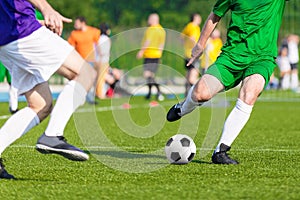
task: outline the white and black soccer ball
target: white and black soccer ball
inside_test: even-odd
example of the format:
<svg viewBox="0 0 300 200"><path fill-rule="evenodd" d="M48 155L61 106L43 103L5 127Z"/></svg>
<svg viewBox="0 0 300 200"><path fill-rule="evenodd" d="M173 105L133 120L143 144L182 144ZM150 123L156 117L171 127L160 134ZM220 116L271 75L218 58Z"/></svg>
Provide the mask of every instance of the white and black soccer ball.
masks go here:
<svg viewBox="0 0 300 200"><path fill-rule="evenodd" d="M186 164L192 161L196 153L196 146L193 140L193 139L186 135L180 134L176 134L169 139L166 144L165 149L166 156L169 162L173 164Z"/></svg>

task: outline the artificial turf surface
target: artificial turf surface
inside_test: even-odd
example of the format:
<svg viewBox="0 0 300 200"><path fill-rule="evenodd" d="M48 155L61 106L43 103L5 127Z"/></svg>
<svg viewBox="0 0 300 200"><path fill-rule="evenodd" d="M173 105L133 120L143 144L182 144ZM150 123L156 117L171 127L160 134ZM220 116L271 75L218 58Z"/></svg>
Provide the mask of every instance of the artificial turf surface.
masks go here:
<svg viewBox="0 0 300 200"><path fill-rule="evenodd" d="M300 189L299 185L300 149L300 98L294 92L278 92L268 91L264 93L254 107L251 118L233 145L229 155L239 161L240 165L215 165L210 163L211 154L220 134L224 118L230 111L234 105L231 97L235 97L237 92L235 90L227 94L228 107L222 107L218 102L213 106L209 105L195 111L178 122L172 123L165 122L165 115L169 107L178 101L173 99L162 102L160 106L152 107L141 97L134 97L130 99L104 100L97 106L85 105L73 116L65 130L65 135L70 143L82 148L90 153L90 160L83 162L73 162L57 155L44 155L37 152L34 148L35 142L47 125L47 120L33 129L7 149L2 155L5 161L6 169L18 178L17 180L0 180L0 199L173 199L299 199ZM179 132L193 137L197 147L197 153L193 161L186 165L169 165L163 154L163 148L168 138ZM0 122L4 124L7 107L7 103L0 103L0 109L3 116ZM122 108L125 102L131 105L131 109Z"/></svg>

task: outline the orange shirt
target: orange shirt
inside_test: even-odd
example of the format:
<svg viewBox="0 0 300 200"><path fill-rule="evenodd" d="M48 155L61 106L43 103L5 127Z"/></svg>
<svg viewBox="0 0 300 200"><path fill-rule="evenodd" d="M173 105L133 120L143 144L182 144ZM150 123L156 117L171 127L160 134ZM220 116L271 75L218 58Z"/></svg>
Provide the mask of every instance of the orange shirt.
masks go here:
<svg viewBox="0 0 300 200"><path fill-rule="evenodd" d="M89 26L86 27L88 28L84 31L80 30L73 30L71 33L70 38L69 36L68 41L72 46L76 47L75 48L81 56L85 59L89 61L94 61L95 59L95 52L94 48L96 44L97 45L100 35L100 30L96 28Z"/></svg>

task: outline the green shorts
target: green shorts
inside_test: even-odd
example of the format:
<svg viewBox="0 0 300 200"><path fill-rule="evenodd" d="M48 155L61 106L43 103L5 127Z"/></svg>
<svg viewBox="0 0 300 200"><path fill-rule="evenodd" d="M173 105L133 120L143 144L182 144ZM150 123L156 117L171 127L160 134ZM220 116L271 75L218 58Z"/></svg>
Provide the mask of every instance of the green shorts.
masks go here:
<svg viewBox="0 0 300 200"><path fill-rule="evenodd" d="M9 72L1 62L0 63L0 82L4 82L5 78L6 78L7 81L10 85L11 81L11 76Z"/></svg>
<svg viewBox="0 0 300 200"><path fill-rule="evenodd" d="M236 86L246 77L255 74L259 74L263 76L265 80L265 88L268 84L271 76L276 66L275 58L269 56L247 57L243 57L239 56L239 59L235 59L235 56L229 56L224 53L222 53L217 60L213 65L209 67L206 73L214 76L225 86L225 90L228 90Z"/></svg>

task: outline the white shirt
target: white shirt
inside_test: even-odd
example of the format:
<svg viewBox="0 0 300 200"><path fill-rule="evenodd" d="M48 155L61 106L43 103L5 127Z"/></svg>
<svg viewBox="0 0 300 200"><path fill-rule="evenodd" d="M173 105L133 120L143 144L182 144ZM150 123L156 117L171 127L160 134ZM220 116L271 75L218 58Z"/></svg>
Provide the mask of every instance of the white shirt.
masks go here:
<svg viewBox="0 0 300 200"><path fill-rule="evenodd" d="M111 46L111 42L110 38L106 35L102 34L100 37L99 41L98 42L98 48L99 46L98 50L99 50L98 54L99 56L97 60L98 60L102 63L109 63L110 53Z"/></svg>
<svg viewBox="0 0 300 200"><path fill-rule="evenodd" d="M291 41L289 42L288 43L288 53L289 51L288 55L289 61L291 64L295 64L299 62L299 58L298 45L296 42L292 41Z"/></svg>
<svg viewBox="0 0 300 200"><path fill-rule="evenodd" d="M276 60L278 65L281 72L286 72L290 70L291 70L290 62L288 57L287 56L281 57L283 56L278 56Z"/></svg>

